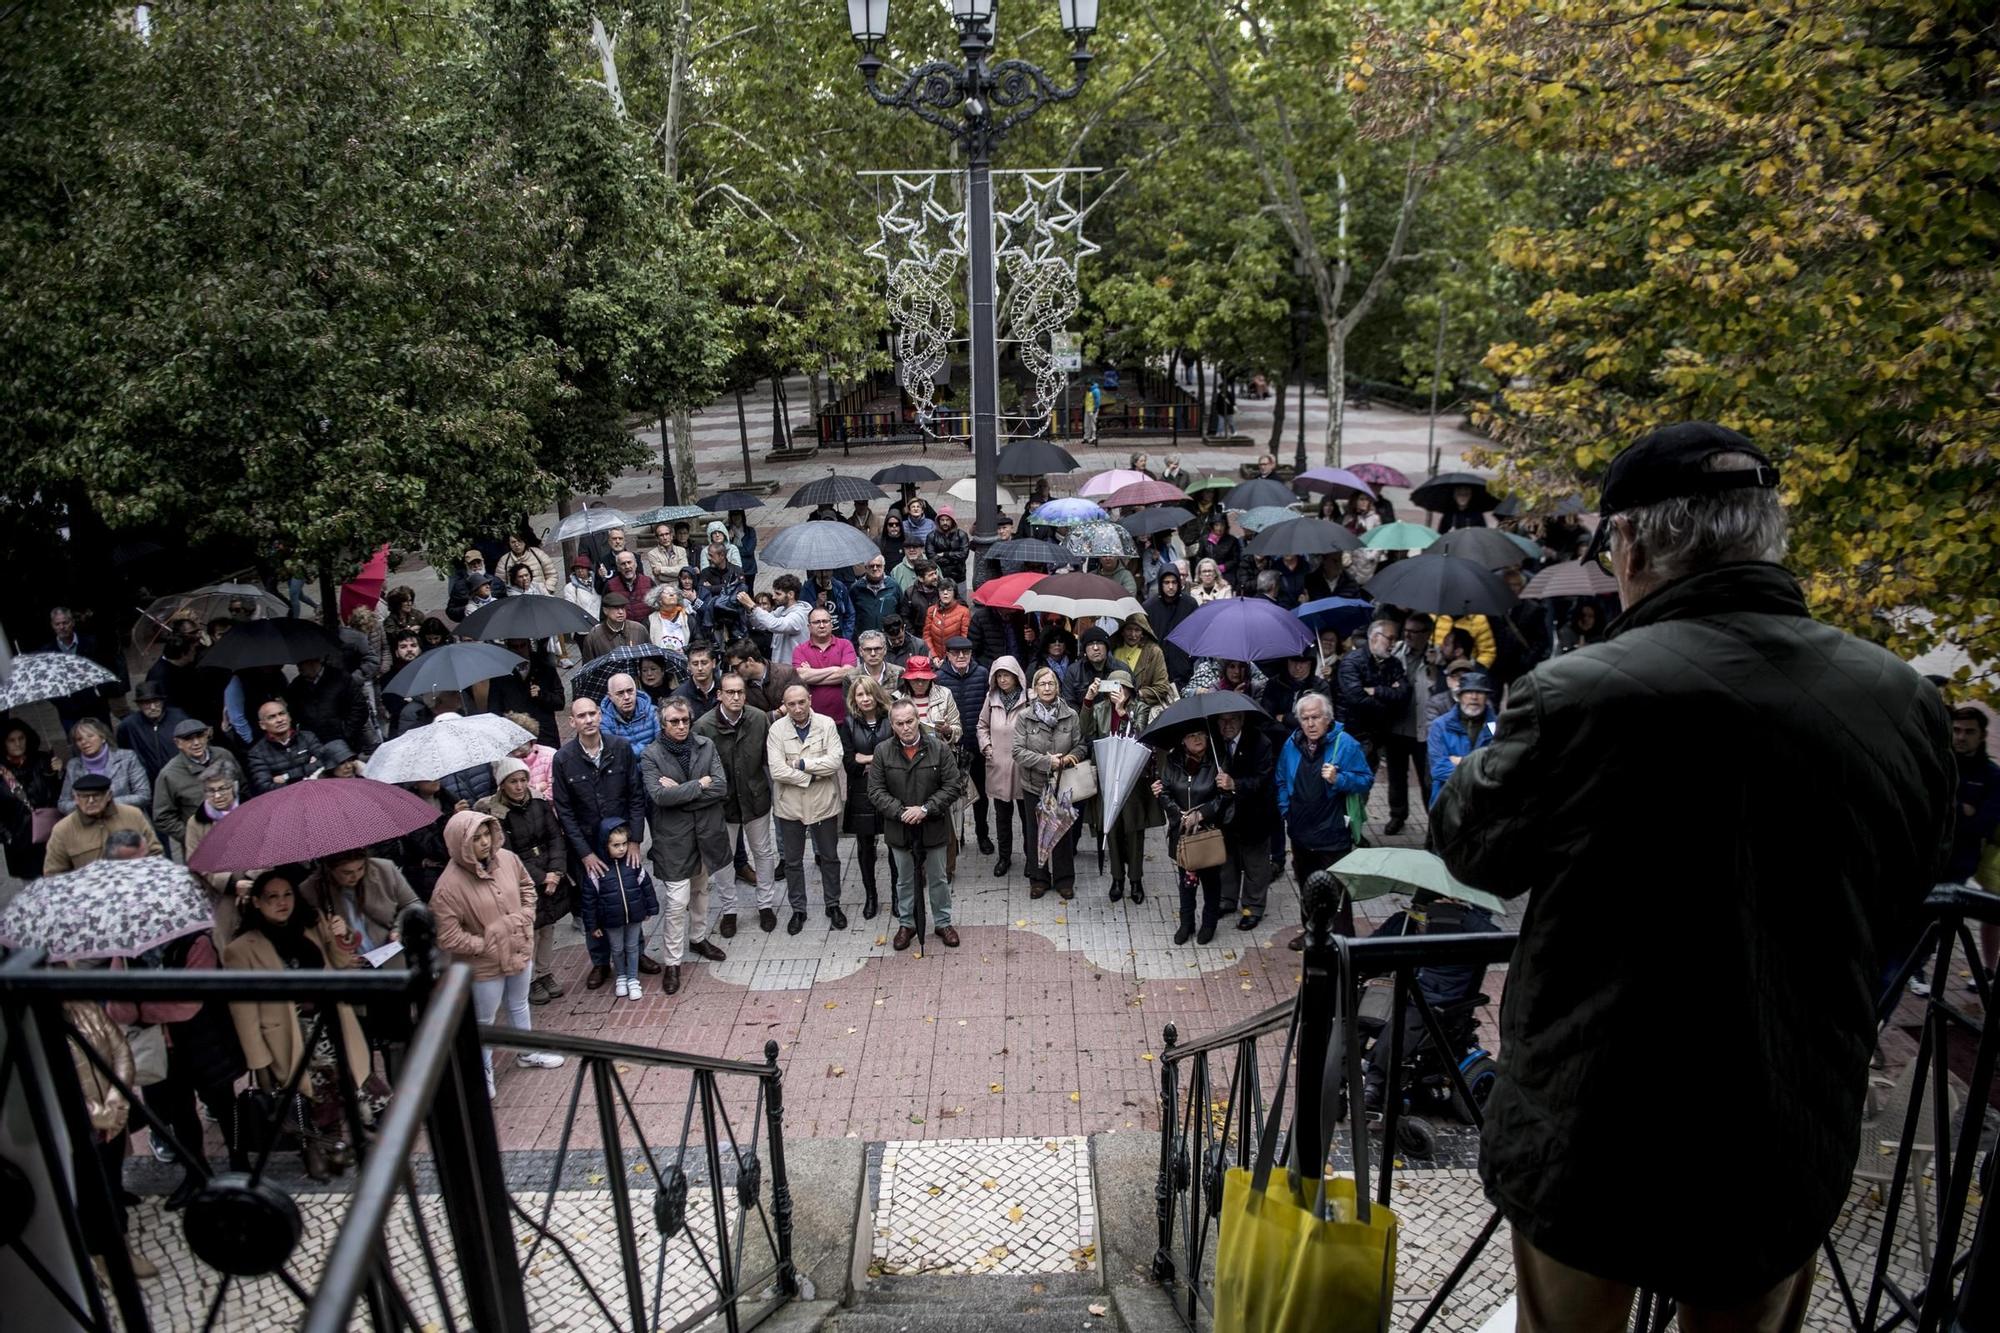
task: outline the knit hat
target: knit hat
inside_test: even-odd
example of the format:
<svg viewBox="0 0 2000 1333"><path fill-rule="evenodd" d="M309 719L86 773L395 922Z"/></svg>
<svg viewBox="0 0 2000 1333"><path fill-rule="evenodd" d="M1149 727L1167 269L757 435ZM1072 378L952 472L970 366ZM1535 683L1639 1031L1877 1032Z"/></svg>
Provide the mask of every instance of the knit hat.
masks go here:
<svg viewBox="0 0 2000 1333"><path fill-rule="evenodd" d="M493 779L497 786L515 773L526 773L530 771L527 764L521 760L510 755L492 762L491 767Z"/></svg>
<svg viewBox="0 0 2000 1333"><path fill-rule="evenodd" d="M1079 640L1080 646L1086 648L1093 643L1102 643L1108 648L1112 641L1108 633L1094 625L1082 633Z"/></svg>

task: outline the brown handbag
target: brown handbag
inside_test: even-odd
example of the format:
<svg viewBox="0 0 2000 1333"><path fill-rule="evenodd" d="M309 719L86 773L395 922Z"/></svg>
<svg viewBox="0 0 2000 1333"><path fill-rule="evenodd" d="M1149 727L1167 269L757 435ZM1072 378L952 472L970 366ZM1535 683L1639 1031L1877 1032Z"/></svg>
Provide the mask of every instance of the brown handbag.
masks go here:
<svg viewBox="0 0 2000 1333"><path fill-rule="evenodd" d="M1226 861L1227 855L1223 831L1216 827L1207 827L1192 833L1182 835L1178 842L1175 853L1176 862L1182 870L1195 871L1220 866Z"/></svg>

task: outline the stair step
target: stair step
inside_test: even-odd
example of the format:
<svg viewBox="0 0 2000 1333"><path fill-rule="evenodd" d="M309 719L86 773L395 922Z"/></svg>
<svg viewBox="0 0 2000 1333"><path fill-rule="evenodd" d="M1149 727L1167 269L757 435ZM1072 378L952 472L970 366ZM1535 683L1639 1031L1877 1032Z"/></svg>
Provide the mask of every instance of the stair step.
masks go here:
<svg viewBox="0 0 2000 1333"><path fill-rule="evenodd" d="M933 1308L1020 1309L1029 1304L1046 1305L1073 1302L1085 1305L1102 1299L1102 1287L1096 1274L1062 1274L1034 1275L935 1275L889 1276L873 1278L858 1292L858 1306L923 1305Z"/></svg>
<svg viewBox="0 0 2000 1333"><path fill-rule="evenodd" d="M983 1313L927 1312L912 1307L891 1309L869 1309L864 1308L839 1311L824 1326L825 1333L1053 1333L1057 1330L1101 1329L1109 1333L1117 1327L1108 1314L1104 1317L1091 1316L1087 1311L1067 1311L1031 1314L995 1311Z"/></svg>

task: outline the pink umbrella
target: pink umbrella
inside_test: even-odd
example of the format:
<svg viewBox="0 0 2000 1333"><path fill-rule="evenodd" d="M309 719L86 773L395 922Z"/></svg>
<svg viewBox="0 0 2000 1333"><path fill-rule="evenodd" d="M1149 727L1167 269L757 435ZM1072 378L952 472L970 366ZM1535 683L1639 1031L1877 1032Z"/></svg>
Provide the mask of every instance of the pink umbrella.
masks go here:
<svg viewBox="0 0 2000 1333"><path fill-rule="evenodd" d="M1112 469L1100 473L1084 481L1077 491L1076 495L1093 498L1111 494L1129 485L1150 480L1145 474L1130 469Z"/></svg>
<svg viewBox="0 0 2000 1333"><path fill-rule="evenodd" d="M1294 488L1303 491L1325 492L1339 496L1363 494L1375 499L1373 485L1357 471L1337 468L1323 467L1300 473L1293 480Z"/></svg>
<svg viewBox="0 0 2000 1333"><path fill-rule="evenodd" d="M441 813L436 805L400 787L364 778L341 779L323 778L298 781L251 799L221 819L189 859L189 868L205 873L250 869L310 859L394 839L432 824Z"/></svg>
<svg viewBox="0 0 2000 1333"><path fill-rule="evenodd" d="M389 545L385 542L366 562L356 578L342 585L339 600L340 615L343 621L354 608L372 608L379 602L388 574Z"/></svg>
<svg viewBox="0 0 2000 1333"><path fill-rule="evenodd" d="M1163 481L1145 478L1124 486L1106 496L1100 501L1105 508L1112 509L1181 502L1189 498L1183 490Z"/></svg>
<svg viewBox="0 0 2000 1333"><path fill-rule="evenodd" d="M1355 463L1348 471L1373 486L1380 487L1386 486L1409 487L1411 483L1405 474L1387 465L1375 462Z"/></svg>

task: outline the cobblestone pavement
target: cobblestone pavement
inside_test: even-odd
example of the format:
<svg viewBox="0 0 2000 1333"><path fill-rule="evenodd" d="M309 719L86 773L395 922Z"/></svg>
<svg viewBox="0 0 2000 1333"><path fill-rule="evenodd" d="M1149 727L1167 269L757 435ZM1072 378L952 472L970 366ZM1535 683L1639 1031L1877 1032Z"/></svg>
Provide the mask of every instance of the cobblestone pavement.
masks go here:
<svg viewBox="0 0 2000 1333"><path fill-rule="evenodd" d="M884 1146L874 1178L870 1276L929 1274L1038 1274L1094 1271L1098 1230L1087 1139L1076 1137L891 1141Z"/></svg>

